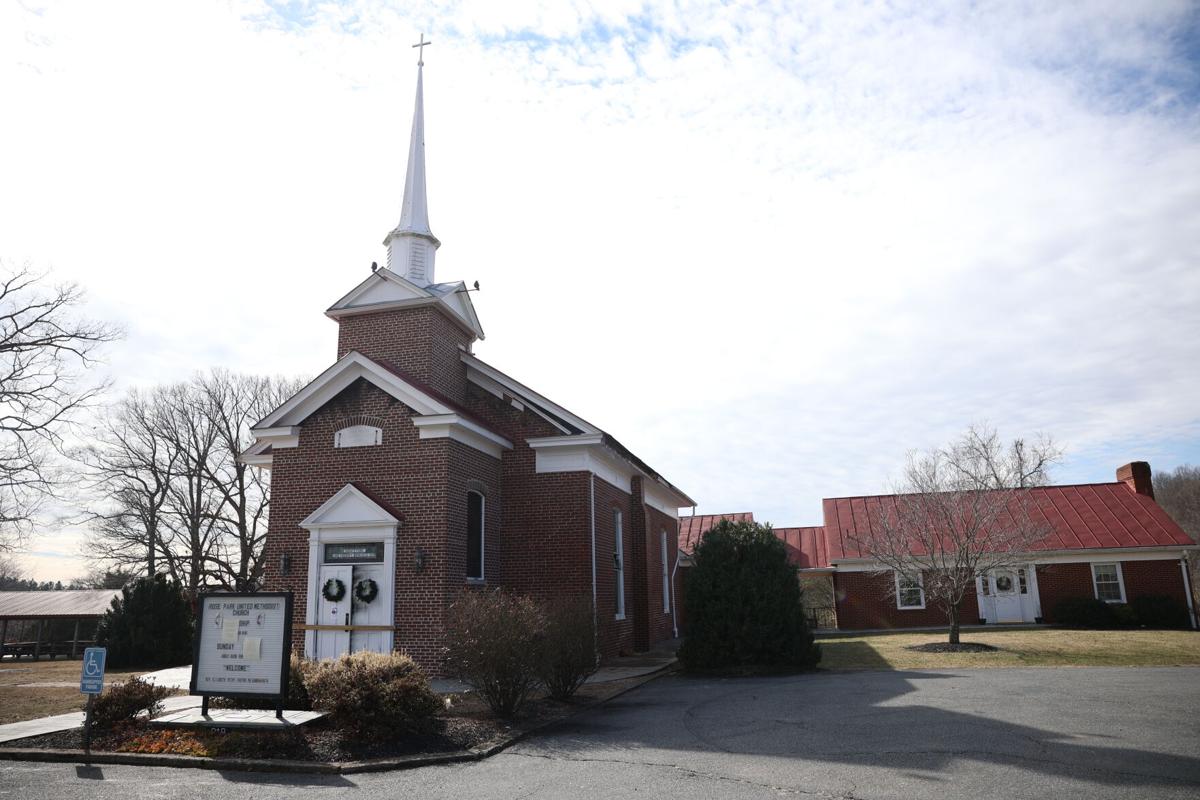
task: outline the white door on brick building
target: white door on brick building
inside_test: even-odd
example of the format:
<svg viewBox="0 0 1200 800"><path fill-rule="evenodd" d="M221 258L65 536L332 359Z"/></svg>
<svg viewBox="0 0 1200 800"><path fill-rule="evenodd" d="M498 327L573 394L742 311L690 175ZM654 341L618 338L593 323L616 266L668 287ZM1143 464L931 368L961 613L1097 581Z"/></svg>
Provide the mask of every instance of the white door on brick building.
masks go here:
<svg viewBox="0 0 1200 800"><path fill-rule="evenodd" d="M308 598L305 615L305 653L309 658L328 659L359 650L391 652L395 641L394 625L397 517L351 484L347 484L302 522L301 526L309 531ZM324 587L331 580L341 581L345 588L344 596L332 601L325 596Z"/></svg>

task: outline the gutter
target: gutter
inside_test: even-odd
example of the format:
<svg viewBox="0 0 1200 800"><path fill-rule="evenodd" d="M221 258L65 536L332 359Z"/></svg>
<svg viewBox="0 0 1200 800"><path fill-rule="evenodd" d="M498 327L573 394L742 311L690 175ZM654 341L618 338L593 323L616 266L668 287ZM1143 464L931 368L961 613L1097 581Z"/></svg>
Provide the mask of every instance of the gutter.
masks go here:
<svg viewBox="0 0 1200 800"><path fill-rule="evenodd" d="M1197 617L1193 602L1193 594L1186 558L1180 557L1180 564L1188 610L1190 623L1193 630L1197 630Z"/></svg>
<svg viewBox="0 0 1200 800"><path fill-rule="evenodd" d="M676 574L682 559L682 554L678 548L678 530L677 533L677 552L675 561L672 568L670 580L673 635L674 639L679 637L679 632L677 614L678 609L676 587ZM696 505L693 505L690 520L694 521Z"/></svg>
<svg viewBox="0 0 1200 800"><path fill-rule="evenodd" d="M594 650L598 663L600 658L599 639L599 619L597 603L597 575L596 550L595 501L595 474L589 471L589 508L591 551L592 599L594 626Z"/></svg>

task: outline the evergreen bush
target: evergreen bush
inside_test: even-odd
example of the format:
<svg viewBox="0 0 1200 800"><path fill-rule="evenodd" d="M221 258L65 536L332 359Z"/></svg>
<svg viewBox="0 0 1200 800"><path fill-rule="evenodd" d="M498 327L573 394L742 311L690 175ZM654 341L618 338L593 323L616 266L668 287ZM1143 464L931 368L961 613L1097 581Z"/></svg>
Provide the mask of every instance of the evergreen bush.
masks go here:
<svg viewBox="0 0 1200 800"><path fill-rule="evenodd" d="M511 717L518 711L538 683L542 652L541 643L546 627L545 614L531 598L497 591L466 592L451 608L445 665L451 673L471 686L498 717Z"/></svg>
<svg viewBox="0 0 1200 800"><path fill-rule="evenodd" d="M820 660L820 651L807 624L796 567L788 562L785 546L775 535L770 525L723 520L706 533L694 553L694 565L689 571L686 589L687 622L679 657L685 667L692 670L722 670L755 667L812 668Z"/></svg>
<svg viewBox="0 0 1200 800"><path fill-rule="evenodd" d="M1053 619L1055 623L1066 627L1100 629L1121 627L1118 613L1112 604L1095 598L1085 597L1063 599L1055 605Z"/></svg>
<svg viewBox="0 0 1200 800"><path fill-rule="evenodd" d="M1138 624L1148 628L1190 628L1190 618L1186 606L1173 598L1165 595L1145 595L1134 598L1130 604Z"/></svg>
<svg viewBox="0 0 1200 800"><path fill-rule="evenodd" d="M338 726L354 731L365 732L415 727L438 712L443 705L439 696L433 692L425 672L407 655L396 653L385 654L362 651L324 662L311 662L302 670L312 708L328 712Z"/></svg>
<svg viewBox="0 0 1200 800"><path fill-rule="evenodd" d="M590 597L581 595L549 601L545 606L546 625L541 647L542 653L539 671L541 680L551 697L560 700L568 700L598 668L595 617Z"/></svg>
<svg viewBox="0 0 1200 800"><path fill-rule="evenodd" d="M152 668L176 666L189 663L193 655L193 613L189 602L178 585L161 574L151 578L141 578L123 589L120 597L116 597L98 624L96 636L97 644L107 648L107 662L110 667L145 667Z"/></svg>

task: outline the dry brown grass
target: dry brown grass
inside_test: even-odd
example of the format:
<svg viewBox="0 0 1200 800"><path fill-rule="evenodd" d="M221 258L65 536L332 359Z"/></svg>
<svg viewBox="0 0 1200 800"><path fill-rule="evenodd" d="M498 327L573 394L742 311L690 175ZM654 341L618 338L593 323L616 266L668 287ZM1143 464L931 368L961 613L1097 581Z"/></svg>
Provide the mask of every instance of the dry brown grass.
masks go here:
<svg viewBox="0 0 1200 800"><path fill-rule="evenodd" d="M991 645L999 649L994 652L972 653L933 653L908 651L909 646L946 641L946 634L937 632L880 634L820 639L823 656L820 666L829 669L868 669L913 670L935 668L1109 666L1167 666L1200 665L1200 633L1189 631L1093 631L1046 629L966 631L961 641Z"/></svg>
<svg viewBox="0 0 1200 800"><path fill-rule="evenodd" d="M19 721L80 710L86 698L78 689L82 660L30 661L6 661L0 662L0 724ZM132 671L114 671L106 673L106 684L140 673Z"/></svg>

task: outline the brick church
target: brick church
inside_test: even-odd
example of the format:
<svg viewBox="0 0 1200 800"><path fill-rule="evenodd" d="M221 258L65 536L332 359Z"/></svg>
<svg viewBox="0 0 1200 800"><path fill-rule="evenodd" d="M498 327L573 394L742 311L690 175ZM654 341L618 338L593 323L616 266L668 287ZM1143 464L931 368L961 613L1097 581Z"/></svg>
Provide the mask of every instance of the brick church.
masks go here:
<svg viewBox="0 0 1200 800"><path fill-rule="evenodd" d="M429 225L425 177L422 65L418 69L416 97L400 223L386 235L387 261L325 311L338 325L337 359L330 367L254 427L255 442L243 455L243 461L271 471L271 514L265 549L267 590L290 590L295 596L294 651L319 659L359 650L408 652L430 671L438 671L450 605L465 591L499 587L536 596L582 595L592 599L601 658L641 650L676 635L674 584L680 509L695 503L610 435L478 358L473 345L485 337L464 281L438 282L435 259L440 245Z"/></svg>

